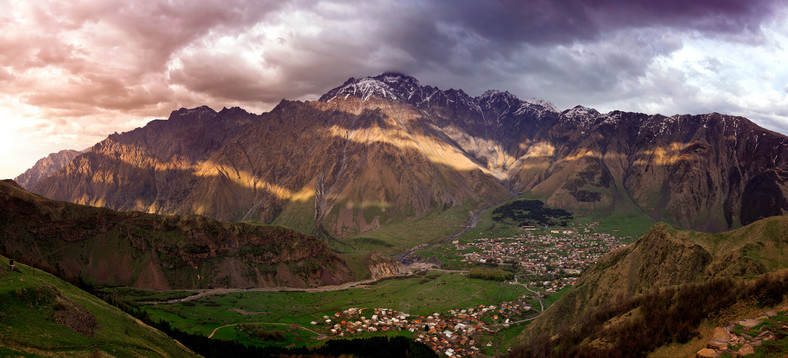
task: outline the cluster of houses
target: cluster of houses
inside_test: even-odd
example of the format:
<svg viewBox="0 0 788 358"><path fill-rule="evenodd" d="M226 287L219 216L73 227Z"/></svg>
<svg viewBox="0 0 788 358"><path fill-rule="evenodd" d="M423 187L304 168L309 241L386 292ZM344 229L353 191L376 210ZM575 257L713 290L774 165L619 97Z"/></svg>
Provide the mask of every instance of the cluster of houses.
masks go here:
<svg viewBox="0 0 788 358"><path fill-rule="evenodd" d="M494 332L501 326L505 327L523 320L523 318L534 313L526 300L530 296L521 296L517 300L505 302L500 305L481 305L472 308L451 310L442 314L436 312L430 315L414 315L386 308L350 308L332 315L325 315L319 320L312 321L310 325L327 330L326 335L330 337L346 337L369 332L404 331L412 332L416 341L426 344L435 351L449 357L472 357L479 356L480 352L477 333Z"/></svg>
<svg viewBox="0 0 788 358"><path fill-rule="evenodd" d="M386 308L350 308L311 322L315 329L324 331L327 337L345 337L368 333L394 331L410 331L416 341L426 344L439 354L450 357L476 357L482 355L483 346L491 347L491 343L482 342L499 330L532 318L537 314L526 300L532 296L524 295L515 300L497 305L481 305L472 308L451 310L442 314L437 312L430 315L414 315ZM548 295L574 283L580 274L608 252L624 246L625 239L602 233L589 233L590 229L580 230L564 230L552 233L538 234L529 229L523 234L513 237L491 239L483 238L468 243L452 242L462 257L461 262L472 265L487 264L516 266L531 281L529 286L540 287Z"/></svg>
<svg viewBox="0 0 788 358"><path fill-rule="evenodd" d="M568 232L560 235L545 234L539 235L529 232L514 237L500 238L486 238L478 239L468 243L453 242L462 257L461 262L468 264L481 264L514 265L532 280L531 285L544 286L546 293L551 293L574 283L579 275L608 252L624 246L624 240L605 233L585 233L581 234L576 231L564 230Z"/></svg>

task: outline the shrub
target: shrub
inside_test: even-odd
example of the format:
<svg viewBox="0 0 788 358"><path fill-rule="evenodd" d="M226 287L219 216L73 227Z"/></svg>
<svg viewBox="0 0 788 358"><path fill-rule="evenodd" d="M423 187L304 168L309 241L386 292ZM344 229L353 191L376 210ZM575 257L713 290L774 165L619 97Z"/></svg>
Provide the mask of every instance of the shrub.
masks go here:
<svg viewBox="0 0 788 358"><path fill-rule="evenodd" d="M486 280L503 281L514 278L514 273L499 269L481 268L473 268L468 273L469 277L474 278L478 278Z"/></svg>

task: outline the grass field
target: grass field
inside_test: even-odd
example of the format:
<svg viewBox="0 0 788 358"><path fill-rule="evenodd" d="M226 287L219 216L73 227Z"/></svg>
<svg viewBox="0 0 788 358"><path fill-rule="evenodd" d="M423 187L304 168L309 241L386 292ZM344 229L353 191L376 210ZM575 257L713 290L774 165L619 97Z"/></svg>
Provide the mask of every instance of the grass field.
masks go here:
<svg viewBox="0 0 788 358"><path fill-rule="evenodd" d="M462 207L454 207L441 211L435 211L427 215L415 219L405 218L399 222L385 226L375 231L363 234L351 239L341 240L351 246L356 252L363 251L378 251L386 255L398 254L420 244L438 241L446 238L462 230L468 219L473 206L472 202ZM340 247L336 248L342 251L347 249Z"/></svg>
<svg viewBox="0 0 788 358"><path fill-rule="evenodd" d="M414 315L425 315L457 308L471 308L481 304L488 305L512 300L528 292L522 286L511 286L497 282L472 279L460 274L440 273L435 271L404 278L392 278L364 288L313 293L301 292L248 292L209 296L195 301L170 304L147 305L141 306L152 318L168 321L176 328L189 332L209 335L218 327L243 323L265 324L266 328L286 331L286 341L265 341L236 332L235 326L224 327L216 331L214 337L225 339L236 339L243 343L264 346L288 346L292 344L308 346L316 345L321 342L314 339L317 335L299 327L309 328L312 320L320 321L325 314L331 316L335 313L352 307L361 308L388 308Z"/></svg>

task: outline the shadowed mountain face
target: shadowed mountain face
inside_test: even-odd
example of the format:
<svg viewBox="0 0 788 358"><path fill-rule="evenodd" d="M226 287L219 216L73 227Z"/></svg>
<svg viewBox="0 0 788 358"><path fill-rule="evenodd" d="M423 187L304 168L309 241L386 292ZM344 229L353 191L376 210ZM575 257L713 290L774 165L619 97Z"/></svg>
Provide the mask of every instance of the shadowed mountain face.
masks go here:
<svg viewBox="0 0 788 358"><path fill-rule="evenodd" d="M22 174L18 176L14 179L18 184L24 188L29 189L33 188L39 181L48 177L70 163L81 152L73 150L63 150L56 153L52 153L46 157L37 161L34 166L27 170Z"/></svg>
<svg viewBox="0 0 788 358"><path fill-rule="evenodd" d="M280 286L301 287L343 283L355 278L343 260L327 248L321 240L283 227L221 222L201 216L165 216L135 212L120 212L50 200L27 192L11 181L1 181L0 198L5 205L0 206L0 250L14 258L57 271L67 276L79 276L90 282L104 285L129 286L151 289L203 288L216 287L273 287Z"/></svg>
<svg viewBox="0 0 788 358"><path fill-rule="evenodd" d="M404 75L389 73L374 77L352 79L322 96L318 102L281 102L273 111L257 116L235 108L217 113L205 107L173 112L169 120L150 122L146 127L107 138L61 170L36 185L33 191L57 199L123 210L131 209L157 213L202 214L224 220L254 220L279 223L307 232L325 232L338 237L353 236L389 225L453 208L476 209L525 191L546 201L548 205L581 213L603 214L635 210L686 228L720 231L788 211L788 137L758 127L745 118L717 114L664 116L614 111L606 114L579 106L560 113L552 104L538 100L521 100L507 92L489 91L475 98L459 90L442 91Z"/></svg>

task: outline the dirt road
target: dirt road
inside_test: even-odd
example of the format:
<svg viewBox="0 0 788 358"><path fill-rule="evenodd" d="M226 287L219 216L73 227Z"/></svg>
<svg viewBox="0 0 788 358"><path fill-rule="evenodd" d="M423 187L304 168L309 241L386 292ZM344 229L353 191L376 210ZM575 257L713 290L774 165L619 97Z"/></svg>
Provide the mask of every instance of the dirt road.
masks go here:
<svg viewBox="0 0 788 358"><path fill-rule="evenodd" d="M274 325L287 326L291 326L294 324L280 323L257 322L251 323L237 323L229 324L217 327L212 331L208 338L212 338L218 329L229 327L236 326L241 324L262 325ZM315 331L305 327L298 325L294 325L298 328L315 334L319 336L321 333Z"/></svg>
<svg viewBox="0 0 788 358"><path fill-rule="evenodd" d="M338 285L334 285L315 287L300 288L288 287L247 288L222 288L199 290L194 290L195 294L187 297L176 299L161 301L148 301L140 302L140 304L171 304L196 300L207 296L216 295L222 295L231 293L248 292L323 292L341 290L353 288L362 288L369 284L374 283L382 279L371 279L359 281L351 282Z"/></svg>

